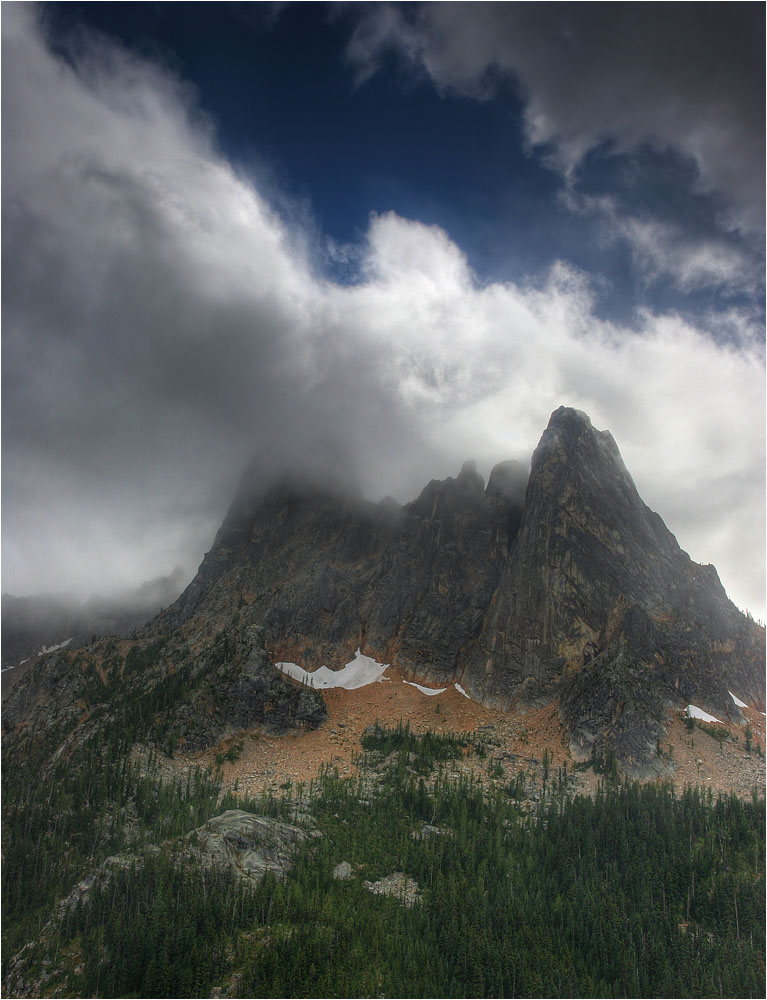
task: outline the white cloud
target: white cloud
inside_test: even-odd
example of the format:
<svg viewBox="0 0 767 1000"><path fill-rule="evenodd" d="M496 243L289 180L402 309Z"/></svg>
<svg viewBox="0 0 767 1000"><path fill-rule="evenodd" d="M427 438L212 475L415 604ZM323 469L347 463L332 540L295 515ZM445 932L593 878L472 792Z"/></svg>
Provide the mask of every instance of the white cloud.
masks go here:
<svg viewBox="0 0 767 1000"><path fill-rule="evenodd" d="M25 5L4 8L4 269L4 588L13 591L135 582L166 571L209 544L246 459L256 452L266 475L281 465L337 461L355 470L369 495L411 498L431 477L455 474L464 458L475 457L485 469L507 457L528 458L554 408L563 402L587 410L598 427L612 429L640 490L696 560L714 562L734 600L758 613L763 607L764 369L751 337L729 348L679 318L647 313L638 332L598 320L585 276L557 262L543 285L478 284L461 250L444 230L392 214L373 215L359 253L361 279L347 287L318 276L302 247L306 240L278 217L250 180L235 173L217 151L208 125L198 119L188 95L165 74L103 45L86 48L88 72L77 72L50 54Z"/></svg>
<svg viewBox="0 0 767 1000"><path fill-rule="evenodd" d="M643 220L629 217L620 220L620 227L630 242L644 272L651 278L664 274L673 275L679 288L684 291L705 288L717 288L747 290L755 286L752 262L741 251L710 239L690 241L677 229L656 220Z"/></svg>

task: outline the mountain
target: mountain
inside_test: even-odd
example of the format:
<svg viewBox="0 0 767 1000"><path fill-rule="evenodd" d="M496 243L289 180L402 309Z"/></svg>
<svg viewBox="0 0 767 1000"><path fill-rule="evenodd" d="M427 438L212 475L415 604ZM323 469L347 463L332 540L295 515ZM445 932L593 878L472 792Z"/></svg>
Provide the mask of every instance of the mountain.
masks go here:
<svg viewBox="0 0 767 1000"><path fill-rule="evenodd" d="M596 430L583 412L562 406L554 412L527 469L512 461L495 466L486 485L471 461L455 477L429 483L416 500L400 508L391 498L376 504L324 483L293 477L266 489L253 486L254 474L247 475L196 577L176 601L127 641L101 640L77 652L61 651L43 659L5 700L3 725L12 730L29 725L69 727L82 712L82 697L100 703L128 681L155 706L155 741L183 750L210 746L238 725L265 724L277 727L321 724L325 715L317 692L296 689L270 666L278 660L293 660L307 667L348 662L356 648L420 681L440 685L457 682L476 700L498 708L555 701L569 732L571 756L577 761L614 752L625 772L636 777L663 772L670 766L657 752L667 713L693 702L727 720L743 721L729 691L763 705L765 632L730 603L712 566L695 565L657 515L642 502L610 433Z"/></svg>
<svg viewBox="0 0 767 1000"><path fill-rule="evenodd" d="M66 644L76 648L88 642L96 635L125 635L143 624L176 599L188 580L186 573L178 566L171 574L147 581L137 587L80 601L63 594L55 594L17 597L9 594L2 594L2 666L4 670L29 661L51 647ZM15 675L10 675L3 680L17 679Z"/></svg>
<svg viewBox="0 0 767 1000"><path fill-rule="evenodd" d="M577 759L612 748L632 774L659 766L656 751L667 709L700 702L721 717L740 717L728 690L760 704L764 699L764 630L741 614L728 599L713 567L694 564L659 517L642 502L610 432L595 430L586 414L563 406L554 412L533 456L530 477L518 463L502 463L492 471L486 488L471 462L454 478L430 483L416 500L400 509L389 500L378 505L289 481L261 495L250 496L244 486L193 583L164 617L167 628L196 616L224 619L235 602L263 625L267 645L277 658L298 660L306 665L345 661L358 646L416 678L439 685L458 681L475 699L507 709L513 702L560 698L560 711L570 727L572 753Z"/></svg>

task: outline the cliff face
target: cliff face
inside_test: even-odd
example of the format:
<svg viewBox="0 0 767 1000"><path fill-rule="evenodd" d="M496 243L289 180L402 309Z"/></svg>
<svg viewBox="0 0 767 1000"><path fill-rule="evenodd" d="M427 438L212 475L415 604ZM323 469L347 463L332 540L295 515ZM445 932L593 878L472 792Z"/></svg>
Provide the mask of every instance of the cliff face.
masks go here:
<svg viewBox="0 0 767 1000"><path fill-rule="evenodd" d="M483 696L502 702L523 685L534 691L570 674L596 655L605 642L604 630L617 605L641 608L658 628L670 635L681 626L690 649L716 645L720 653L731 643L745 654L764 632L746 619L727 598L714 568L693 563L657 514L649 509L640 498L610 433L595 430L586 414L563 407L554 413L534 455L522 522L514 549L505 567L472 660L474 682ZM752 698L764 698L763 680L752 671L750 661L738 666L737 657L727 659L731 684L741 683Z"/></svg>
<svg viewBox="0 0 767 1000"><path fill-rule="evenodd" d="M267 493L251 507L238 498L196 578L166 617L166 624L174 627L192 616L216 619L229 614L233 605L247 605L249 617L262 623L267 643L279 658L298 658L307 666L350 657L359 645L380 659L396 659L403 668L433 680L450 680L460 669L461 657L468 641L477 637L521 518L526 471L516 463L508 462L494 468L486 490L472 463L466 463L458 477L429 483L417 500L401 509L391 500L377 505L287 483Z"/></svg>
<svg viewBox="0 0 767 1000"><path fill-rule="evenodd" d="M503 574L481 634L476 668L484 655L484 677L479 669L476 681L485 696L502 702L523 683L533 690L543 687L578 662L589 643L594 643L617 598L622 594L630 601L663 606L660 592L673 574L669 566L676 543L659 518L643 505L610 434L594 430L586 415L562 407L554 413L534 455L519 537Z"/></svg>
<svg viewBox="0 0 767 1000"><path fill-rule="evenodd" d="M456 477L430 483L416 500L402 508L389 499L379 504L295 480L255 494L245 482L195 579L176 602L144 628L138 639L146 645L162 637L169 651L182 645L192 659L194 676L207 677L206 650L238 630L257 626L271 660L293 659L305 666L341 665L357 648L433 684L459 681L474 698L505 709L518 700L559 699L560 713L569 726L574 757L613 749L626 770L639 776L661 766L655 752L668 708L696 702L724 719L740 717L728 689L751 703L764 703L764 630L738 612L726 596L714 568L693 563L658 516L642 502L610 433L596 430L584 413L563 407L554 412L534 454L530 473L511 461L495 467L486 486L471 462ZM248 719L259 719L258 691L247 656L227 653L227 676L234 685L231 703L214 727L243 724L234 709L243 669L248 676ZM187 706L173 723L187 743L210 743L214 734L197 735ZM278 711L279 720L321 722L322 708L313 704ZM25 715L14 702L5 714L16 721ZM163 654L163 672L174 672L171 652ZM33 698L32 683L15 700ZM263 697L274 702L272 678ZM230 695L218 692L216 712ZM259 679L270 672L260 664Z"/></svg>

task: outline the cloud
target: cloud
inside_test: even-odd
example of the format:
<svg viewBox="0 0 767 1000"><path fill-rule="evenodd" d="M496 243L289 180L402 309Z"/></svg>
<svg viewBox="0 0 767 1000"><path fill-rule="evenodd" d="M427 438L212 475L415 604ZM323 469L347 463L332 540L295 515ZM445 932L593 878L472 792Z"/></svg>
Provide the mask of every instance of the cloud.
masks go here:
<svg viewBox="0 0 767 1000"><path fill-rule="evenodd" d="M764 9L756 5L664 5L651 8L628 5L433 3L410 9L388 4L373 5L357 26L347 52L362 79L377 69L387 51L398 50L412 67L424 69L439 88L480 98L492 96L503 77L515 81L525 101L524 126L530 146L543 148L553 166L571 175L589 151L608 143L614 151L632 151L645 144L676 150L696 164L698 188L725 200L727 225L764 232Z"/></svg>
<svg viewBox="0 0 767 1000"><path fill-rule="evenodd" d="M716 288L731 292L752 290L757 283L753 262L736 247L727 246L724 242L711 239L690 240L679 228L651 219L624 217L616 221L617 227L630 244L644 274L650 279L672 274L677 285L683 291Z"/></svg>
<svg viewBox="0 0 767 1000"><path fill-rule="evenodd" d="M338 466L340 475L357 477L368 496L410 498L433 476L455 475L465 457L475 457L486 475L495 461L530 455L553 409L562 403L578 406L614 433L645 500L661 513L695 559L715 562L734 599L758 612L763 602L764 369L750 334L727 347L680 318L647 312L631 330L596 319L589 280L566 263L556 262L537 285L480 284L449 232L393 213L373 215L355 257L360 278L340 285L322 274L305 233L276 214L252 178L236 172L218 151L212 126L197 113L193 96L167 72L91 35L67 58L53 55L28 5L9 5L4 11L3 109L4 281L3 447L4 589L14 592L68 588L81 592L134 583L198 559L212 539L249 457L267 478L283 467Z"/></svg>
<svg viewBox="0 0 767 1000"><path fill-rule="evenodd" d="M670 280L681 292L713 291L725 298L757 295L763 280L763 263L748 248L720 233L692 232L678 221L659 218L649 213L637 214L617 195L583 195L570 190L562 193L561 199L571 211L589 222L594 238L608 248L618 242L624 242L630 250L637 273L647 285Z"/></svg>

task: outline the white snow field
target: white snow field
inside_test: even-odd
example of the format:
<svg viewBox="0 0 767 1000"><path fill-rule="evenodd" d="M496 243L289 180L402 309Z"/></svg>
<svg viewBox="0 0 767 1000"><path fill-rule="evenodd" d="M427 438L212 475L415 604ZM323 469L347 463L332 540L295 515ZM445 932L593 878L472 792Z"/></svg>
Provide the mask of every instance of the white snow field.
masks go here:
<svg viewBox="0 0 767 1000"><path fill-rule="evenodd" d="M455 682L454 685L455 689L461 694L468 699L471 700L470 696L467 693L459 683Z"/></svg>
<svg viewBox="0 0 767 1000"><path fill-rule="evenodd" d="M688 717L695 718L705 722L722 724L720 720L694 705L690 704L686 708L686 710Z"/></svg>
<svg viewBox="0 0 767 1000"><path fill-rule="evenodd" d="M407 684L416 688L422 693L429 696L437 695L443 693L447 688L437 689L431 689L418 684L414 682L410 682L403 680L403 683Z"/></svg>
<svg viewBox="0 0 767 1000"><path fill-rule="evenodd" d="M733 700L736 706L740 708L747 708L748 706L738 698L729 690L729 693Z"/></svg>
<svg viewBox="0 0 767 1000"><path fill-rule="evenodd" d="M343 688L347 690L353 690L381 680L389 680L381 676L390 664L381 664L370 657L363 655L358 647L354 659L338 670L333 670L324 665L312 672L308 671L294 663L286 662L279 662L275 664L278 669L289 676L316 689L327 688Z"/></svg>

